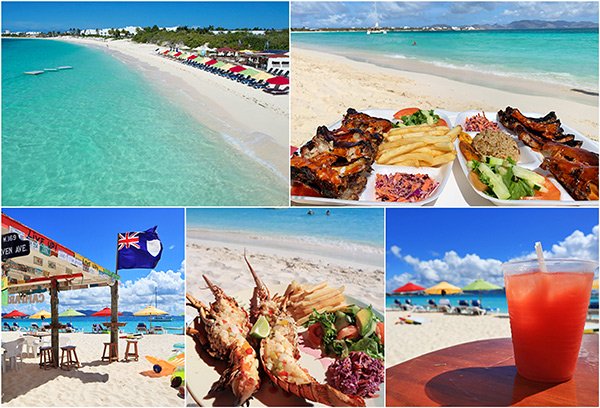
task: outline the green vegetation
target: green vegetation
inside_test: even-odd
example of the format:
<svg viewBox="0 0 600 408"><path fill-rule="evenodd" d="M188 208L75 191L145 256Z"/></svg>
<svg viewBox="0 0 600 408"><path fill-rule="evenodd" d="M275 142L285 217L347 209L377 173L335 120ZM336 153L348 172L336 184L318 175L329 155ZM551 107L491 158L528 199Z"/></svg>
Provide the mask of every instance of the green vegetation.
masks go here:
<svg viewBox="0 0 600 408"><path fill-rule="evenodd" d="M199 47L207 43L212 48L216 48L227 47L238 50L247 49L257 50L272 49L289 49L289 30L266 30L264 35L253 34L248 30L241 30L234 32L221 33L213 34L213 31L220 31L220 28L215 28L211 26L204 28L197 28L179 27L173 31L169 31L162 29L156 26L150 27L145 27L138 31L132 40L140 43L151 43L166 46L171 46L195 48Z"/></svg>

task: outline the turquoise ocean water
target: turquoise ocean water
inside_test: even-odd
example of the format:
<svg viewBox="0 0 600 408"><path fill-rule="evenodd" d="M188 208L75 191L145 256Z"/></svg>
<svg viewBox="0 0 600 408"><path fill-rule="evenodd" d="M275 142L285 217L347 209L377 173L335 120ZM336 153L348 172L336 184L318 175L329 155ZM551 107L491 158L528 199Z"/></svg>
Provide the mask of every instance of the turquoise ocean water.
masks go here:
<svg viewBox="0 0 600 408"><path fill-rule="evenodd" d="M2 189L4 205L275 205L288 205L288 187L284 180L225 142L221 135L205 127L163 97L134 69L101 50L58 41L2 39ZM41 74L37 76L23 75L24 71L39 70L70 64L75 69Z"/></svg>
<svg viewBox="0 0 600 408"><path fill-rule="evenodd" d="M330 215L326 215L327 208L313 208L314 215L308 215L308 208L290 208L288 209L188 209L186 213L186 219L188 227L200 227L231 231L245 231L286 236L308 237L314 240L320 240L329 242L342 241L349 241L382 248L384 243L383 228L384 218L382 209L338 208L329 209Z"/></svg>
<svg viewBox="0 0 600 408"><path fill-rule="evenodd" d="M385 57L391 60L415 59L444 67L452 67L557 83L597 91L598 87L598 30L579 29L581 30L521 30L438 32L391 32L386 35L368 35L364 32L299 33L292 33L293 44L352 55ZM418 44L412 47L413 40Z"/></svg>
<svg viewBox="0 0 600 408"><path fill-rule="evenodd" d="M86 333L91 333L93 324L101 324L110 321L110 317L94 317L84 316L86 317L59 318L59 322L63 324L71 323L73 327ZM172 321L168 322L153 322L152 326L160 325L165 329L165 333L176 334L182 334L184 326L184 316L173 316ZM151 327L147 317L119 316L119 321L127 324L120 329L125 333L135 333L138 323L145 323L147 327ZM32 323L36 323L40 328L44 324L50 323L49 319L42 320L38 319L26 319L3 319L2 322L5 322L12 326L15 321L21 328L28 330Z"/></svg>

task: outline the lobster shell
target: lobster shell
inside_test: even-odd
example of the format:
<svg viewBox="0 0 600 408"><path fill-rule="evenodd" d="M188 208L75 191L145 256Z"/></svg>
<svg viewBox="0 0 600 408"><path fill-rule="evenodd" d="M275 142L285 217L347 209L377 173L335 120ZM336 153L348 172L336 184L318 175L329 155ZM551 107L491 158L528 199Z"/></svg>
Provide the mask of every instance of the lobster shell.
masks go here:
<svg viewBox="0 0 600 408"><path fill-rule="evenodd" d="M353 396L345 394L327 384L322 384L317 381L310 374L311 382L307 384L297 384L288 382L281 379L269 371L264 360L264 339L261 343L260 354L260 359L264 370L274 384L276 384L285 391L305 399L330 406L365 406L365 402L363 398L358 396Z"/></svg>

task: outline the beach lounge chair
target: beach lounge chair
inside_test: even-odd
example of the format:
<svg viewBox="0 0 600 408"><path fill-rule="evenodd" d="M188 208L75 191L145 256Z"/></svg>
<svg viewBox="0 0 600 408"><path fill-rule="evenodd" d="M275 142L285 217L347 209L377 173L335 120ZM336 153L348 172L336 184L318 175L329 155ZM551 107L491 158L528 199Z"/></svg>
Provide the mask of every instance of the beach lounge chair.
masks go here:
<svg viewBox="0 0 600 408"><path fill-rule="evenodd" d="M8 322L4 321L6 322L3 322L3 326L2 330L5 331L11 331L11 327L9 323L8 325Z"/></svg>
<svg viewBox="0 0 600 408"><path fill-rule="evenodd" d="M147 327L145 323L141 322L140 324L139 322L136 328L136 331L137 333L141 333L148 334L149 332Z"/></svg>
<svg viewBox="0 0 600 408"><path fill-rule="evenodd" d="M30 328L32 332L35 332L40 331L40 328L38 324L36 323L31 323Z"/></svg>
<svg viewBox="0 0 600 408"><path fill-rule="evenodd" d="M453 311L453 307L451 304L450 300L448 299L442 298L444 299L440 299L438 306L438 310L446 313L450 313Z"/></svg>
<svg viewBox="0 0 600 408"><path fill-rule="evenodd" d="M155 326L150 329L150 334L164 334L165 332L162 326Z"/></svg>
<svg viewBox="0 0 600 408"><path fill-rule="evenodd" d="M481 302L478 300L472 300L470 309L472 314L477 315L485 315L489 309L482 307Z"/></svg>
<svg viewBox="0 0 600 408"><path fill-rule="evenodd" d="M21 331L21 328L17 322L13 322L11 329L13 331Z"/></svg>
<svg viewBox="0 0 600 408"><path fill-rule="evenodd" d="M92 326L92 333L95 334L101 334L105 331L104 330L100 324L97 324L95 322Z"/></svg>
<svg viewBox="0 0 600 408"><path fill-rule="evenodd" d="M65 326L65 329L64 329L66 333L74 333L78 332L78 329L73 326L69 321Z"/></svg>
<svg viewBox="0 0 600 408"><path fill-rule="evenodd" d="M470 306L468 301L464 300L460 299L462 300L459 300L458 306L453 308L452 311L453 313L462 314L466 314L470 313Z"/></svg>
<svg viewBox="0 0 600 408"><path fill-rule="evenodd" d="M23 363L22 362L23 347L25 343L25 339L22 337L12 341L1 344L5 351L3 357L5 363L7 360L12 368L19 369L19 363Z"/></svg>
<svg viewBox="0 0 600 408"><path fill-rule="evenodd" d="M591 302L588 308L587 319L589 321L596 321L596 323L599 319L599 302L595 301Z"/></svg>

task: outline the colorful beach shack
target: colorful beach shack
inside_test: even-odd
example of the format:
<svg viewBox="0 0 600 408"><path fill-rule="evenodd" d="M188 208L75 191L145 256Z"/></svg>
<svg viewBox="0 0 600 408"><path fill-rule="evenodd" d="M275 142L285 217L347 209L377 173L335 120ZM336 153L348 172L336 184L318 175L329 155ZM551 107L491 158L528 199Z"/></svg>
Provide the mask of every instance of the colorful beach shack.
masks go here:
<svg viewBox="0 0 600 408"><path fill-rule="evenodd" d="M118 275L55 241L43 234L30 228L9 216L2 214L2 231L3 237L7 234L16 234L21 240L29 242L29 250L26 255L13 257L4 261L2 269L4 279L6 277L8 295L18 295L22 297L38 293L49 292L50 298L52 365L58 368L59 348L59 331L60 327L58 307L59 299L59 292L70 290L83 290L96 287L106 287L111 289L111 343L118 343Z"/></svg>

